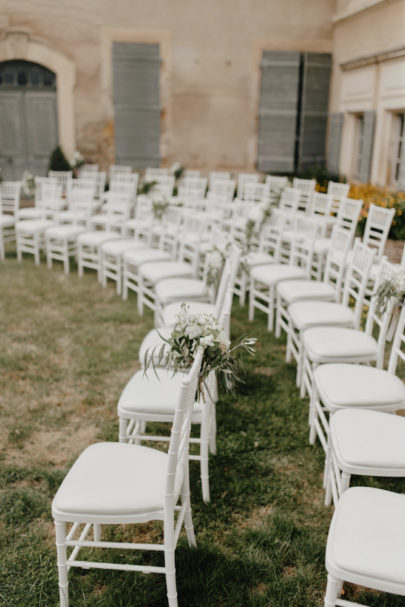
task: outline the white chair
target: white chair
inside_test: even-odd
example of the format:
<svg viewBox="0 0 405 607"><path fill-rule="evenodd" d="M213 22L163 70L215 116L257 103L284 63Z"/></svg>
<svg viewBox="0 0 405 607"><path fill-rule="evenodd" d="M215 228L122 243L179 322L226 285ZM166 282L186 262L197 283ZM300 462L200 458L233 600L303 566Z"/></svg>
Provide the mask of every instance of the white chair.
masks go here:
<svg viewBox="0 0 405 607"><path fill-rule="evenodd" d="M216 177L212 179L210 174L209 183L209 189L207 193L207 199L217 200L221 202L228 202L232 201L234 196L236 184L235 180L228 178L229 179Z"/></svg>
<svg viewBox="0 0 405 607"><path fill-rule="evenodd" d="M227 171L211 171L209 174L208 181L208 185L209 189L212 189L213 182L219 179L220 180L227 180L231 179L231 173Z"/></svg>
<svg viewBox="0 0 405 607"><path fill-rule="evenodd" d="M84 180L89 182L93 182L95 187L94 198L100 199L103 197L105 188L106 180L106 172L101 172L90 170L92 171L80 171L79 178L80 180Z"/></svg>
<svg viewBox="0 0 405 607"><path fill-rule="evenodd" d="M48 177L55 179L58 185L60 185L62 190L62 195L66 195L69 184L72 180L73 176L73 171L69 170L70 171L59 171L49 170Z"/></svg>
<svg viewBox="0 0 405 607"><path fill-rule="evenodd" d="M82 277L84 268L93 269L97 271L97 276L99 281L101 280L100 247L106 242L112 240L121 240L117 232L107 231L87 231L80 234L77 239L78 272L79 277Z"/></svg>
<svg viewBox="0 0 405 607"><path fill-rule="evenodd" d="M48 268L52 268L52 260L62 261L64 268L65 274L69 274L69 258L77 256L77 237L86 229L82 226L73 224L67 224L65 225L59 225L48 227L45 232L45 243L47 262Z"/></svg>
<svg viewBox="0 0 405 607"><path fill-rule="evenodd" d="M26 207L19 209L17 215L17 220L34 219L43 219L42 196L42 186L46 184L52 183L56 183L56 179L47 177L35 177L34 181L35 183L34 206Z"/></svg>
<svg viewBox="0 0 405 607"><path fill-rule="evenodd" d="M169 173L169 168L153 167L149 167L145 169L145 179L149 181L155 180L157 178L164 176L169 176L170 172Z"/></svg>
<svg viewBox="0 0 405 607"><path fill-rule="evenodd" d="M196 178L201 176L201 171L197 169L184 169L182 176L184 178L188 178L188 177L192 178Z"/></svg>
<svg viewBox="0 0 405 607"><path fill-rule="evenodd" d="M55 521L60 597L60 607L68 607L68 572L71 567L100 568L165 574L169 607L178 607L175 571L175 549L182 525L184 524L189 544L196 545L191 514L188 455L192 410L203 353L201 349L197 354L190 372L182 376L177 397L173 404L175 409L168 453L139 445L121 443L98 443L87 448L79 457L65 478L53 501L52 514ZM155 566L96 561L78 560L79 551L85 546L99 548L148 550L161 551L164 556L164 566ZM144 523L153 520L163 521L163 543L126 543L102 540L102 524L119 525ZM88 534L94 528L94 540L88 539ZM66 523L73 523L67 534ZM73 549L68 556L67 551Z"/></svg>
<svg viewBox="0 0 405 607"><path fill-rule="evenodd" d="M268 184L262 183L250 182L244 183L243 196L244 196L243 200L247 202L262 203L268 203L270 193Z"/></svg>
<svg viewBox="0 0 405 607"><path fill-rule="evenodd" d="M119 240L113 240L103 243L100 248L100 281L103 287L107 287L107 280L110 279L116 283L116 291L119 296L122 291L123 255L128 251L137 250L146 248L146 244L142 241L138 241L133 238L124 238Z"/></svg>
<svg viewBox="0 0 405 607"><path fill-rule="evenodd" d="M290 332L290 319L288 311L288 306L299 301L311 300L326 301L338 301L341 293L341 287L345 270L345 259L351 243L351 235L346 231L335 227L332 236L332 243L328 253L323 280L296 280L284 281L277 286L276 319L276 337L280 337L282 329L288 334L286 360L290 362L292 354L298 360L297 345L294 338L295 334Z"/></svg>
<svg viewBox="0 0 405 607"><path fill-rule="evenodd" d="M261 265L252 268L250 272L249 315L249 320L253 321L255 308L256 308L266 313L268 318L267 326L269 331L272 331L274 327L274 316L276 296L276 289L278 284L285 280L300 279L305 279L310 277L313 253L313 245L318 227L317 221L310 218L301 217L300 223L296 223L297 230L306 226L307 239L300 242L294 240L292 245L288 264L277 263L269 265Z"/></svg>
<svg viewBox="0 0 405 607"><path fill-rule="evenodd" d="M121 193L110 191L104 196L104 203L100 213L93 215L90 219L90 227L97 229L101 229L115 231L122 233L124 227L130 216L133 201L130 194L126 193Z"/></svg>
<svg viewBox="0 0 405 607"><path fill-rule="evenodd" d="M137 199L134 217L126 221L123 228L124 234L127 237L131 235L136 239L144 238L150 245L151 239L151 230L153 222L152 201L151 199L144 196L139 196Z"/></svg>
<svg viewBox="0 0 405 607"><path fill-rule="evenodd" d="M17 260L22 261L22 254L25 253L34 255L35 265L40 265L40 253L45 247L45 235L46 229L52 225L52 221L44 219L25 220L20 220L15 224L16 236Z"/></svg>
<svg viewBox="0 0 405 607"><path fill-rule="evenodd" d="M336 216L339 210L341 200L349 196L350 184L348 183L342 183L330 181L328 183L327 194L331 196L333 200L331 212Z"/></svg>
<svg viewBox="0 0 405 607"><path fill-rule="evenodd" d="M99 203L94 199L95 190L94 189L94 184L85 182L85 183L75 179L68 192L67 202L68 206L67 210L62 211L55 215L55 221L60 224L68 224L81 225L88 228L90 224L90 219L93 213L98 206Z"/></svg>
<svg viewBox="0 0 405 607"><path fill-rule="evenodd" d="M198 176L194 177L186 176L182 180L179 186L178 191L178 199L186 204L190 201L198 201L204 199L207 186L207 178L200 177Z"/></svg>
<svg viewBox="0 0 405 607"><path fill-rule="evenodd" d="M245 188L246 184L251 183L258 183L261 176L257 173L239 173L237 177L237 197L241 200L245 200Z"/></svg>
<svg viewBox="0 0 405 607"><path fill-rule="evenodd" d="M127 175L132 174L132 166L126 165L110 165L109 170L109 182L114 181L115 178L119 175Z"/></svg>
<svg viewBox="0 0 405 607"><path fill-rule="evenodd" d="M122 292L122 296L125 301L128 297L128 291L132 291L136 293L139 299L140 285L139 269L143 264L154 261L157 262L163 261L165 262L173 259L169 253L160 248L151 248L149 247L144 249L126 251L123 255L123 266L122 271L123 275Z"/></svg>
<svg viewBox="0 0 405 607"><path fill-rule="evenodd" d="M320 373L315 380L315 372L320 365L334 363L349 363L368 364L375 362L377 368L382 369L384 359L386 338L392 312L392 303L383 314L380 314L376 306L376 297L373 297L369 309L365 331L342 325L338 327L336 322L335 326L320 326L305 330L302 337L303 351L303 380L310 396L310 443L314 442L317 434L326 451L326 438L328 431L327 415L318 394L328 393L329 386L334 386L335 379L330 380L330 367L326 373ZM382 267L381 280L388 275L387 269L388 263ZM378 338L372 335L378 333ZM357 372L359 377L361 372Z"/></svg>
<svg viewBox="0 0 405 607"><path fill-rule="evenodd" d="M164 174L160 175L154 175L152 181L156 182L146 195L148 197L153 199L154 196L159 195L166 198L170 198L172 196L173 190L175 183L175 178L173 175Z"/></svg>
<svg viewBox="0 0 405 607"><path fill-rule="evenodd" d="M290 214L291 220L292 221L294 214L297 212L301 194L299 190L294 188L286 187L282 192L278 208L286 213Z"/></svg>
<svg viewBox="0 0 405 607"><path fill-rule="evenodd" d="M359 603L340 598L344 581L389 593L405 596L405 577L403 564L405 557L405 526L404 521L405 495L377 489L364 487L354 487L344 492L335 510L329 531L326 552L326 566L328 578L324 607L346 606L361 607Z"/></svg>
<svg viewBox="0 0 405 607"><path fill-rule="evenodd" d="M5 259L5 243L16 241L15 228L15 224L20 202L20 196L21 182L7 182L5 181L0 184L0 259Z"/></svg>
<svg viewBox="0 0 405 607"><path fill-rule="evenodd" d="M97 173L99 170L99 165L94 163L88 164L87 165L86 163L82 165L78 171L78 176L80 177L84 174Z"/></svg>
<svg viewBox="0 0 405 607"><path fill-rule="evenodd" d="M374 255L373 251L358 242L355 247L355 253L346 274L342 302L320 301L299 301L288 306L289 324L289 332L294 332L298 351L297 385L301 387L301 397L305 396L305 389L311 390L312 380L311 366L307 363L304 370L304 339L309 348L308 356L311 360L313 347L318 348L319 343L312 345L312 336L316 337L321 327L327 327L330 331L337 327L345 327L353 329L359 329L363 310L365 303L366 287ZM352 301L353 306L348 305Z"/></svg>
<svg viewBox="0 0 405 607"><path fill-rule="evenodd" d="M304 179L294 178L292 188L300 190L300 200L298 206L298 210L306 212L313 194L315 193L316 183L317 185L316 179Z"/></svg>

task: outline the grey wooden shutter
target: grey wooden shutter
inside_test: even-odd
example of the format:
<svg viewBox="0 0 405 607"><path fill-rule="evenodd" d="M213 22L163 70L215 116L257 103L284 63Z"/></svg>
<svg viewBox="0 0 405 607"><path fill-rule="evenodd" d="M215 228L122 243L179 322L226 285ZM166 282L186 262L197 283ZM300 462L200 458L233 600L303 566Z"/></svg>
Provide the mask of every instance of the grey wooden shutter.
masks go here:
<svg viewBox="0 0 405 607"><path fill-rule="evenodd" d="M400 162L399 164L398 181L397 186L399 190L404 191L405 191L405 150L402 143Z"/></svg>
<svg viewBox="0 0 405 607"><path fill-rule="evenodd" d="M364 183L368 183L370 178L371 166L373 147L374 135L375 115L375 111L366 111L363 115L364 124L363 129L363 136L359 168L357 177L360 182Z"/></svg>
<svg viewBox="0 0 405 607"><path fill-rule="evenodd" d="M298 168L300 170L310 167L325 165L326 138L330 76L332 55L323 53L304 53L301 92L301 107L299 137Z"/></svg>
<svg viewBox="0 0 405 607"><path fill-rule="evenodd" d="M114 99L115 123L115 164L126 164L141 168L149 166L159 166L160 162L159 148L160 136L160 121L159 76L160 68L159 45L155 44L144 44L121 42L113 42Z"/></svg>
<svg viewBox="0 0 405 607"><path fill-rule="evenodd" d="M261 63L261 80L258 135L258 169L263 172L290 173L294 171L297 106L299 82L300 53L293 51L264 51Z"/></svg>
<svg viewBox="0 0 405 607"><path fill-rule="evenodd" d="M329 127L327 151L327 167L330 172L339 174L340 170L339 162L340 158L340 153L342 132L344 115L345 114L337 112L338 113L331 113L329 117Z"/></svg>
<svg viewBox="0 0 405 607"><path fill-rule="evenodd" d="M2 171L1 175L4 180L17 180L21 179L23 172L27 167L25 139L24 108L24 100L23 93L19 91L2 92L0 95L0 167Z"/></svg>
<svg viewBox="0 0 405 607"><path fill-rule="evenodd" d="M27 132L27 142L28 162L30 169L35 175L42 176L47 176L50 152L58 145L58 137L56 92L50 91L27 91L25 97L25 105Z"/></svg>

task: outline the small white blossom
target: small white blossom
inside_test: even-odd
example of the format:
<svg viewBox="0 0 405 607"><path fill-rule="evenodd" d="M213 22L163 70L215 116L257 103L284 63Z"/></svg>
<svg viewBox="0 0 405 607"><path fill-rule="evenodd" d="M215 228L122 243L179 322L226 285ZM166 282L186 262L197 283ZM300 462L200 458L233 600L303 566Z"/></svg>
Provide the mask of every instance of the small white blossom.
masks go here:
<svg viewBox="0 0 405 607"><path fill-rule="evenodd" d="M263 213L262 209L258 206L254 206L249 212L248 216L248 220L255 222L256 224L260 224L263 220Z"/></svg>

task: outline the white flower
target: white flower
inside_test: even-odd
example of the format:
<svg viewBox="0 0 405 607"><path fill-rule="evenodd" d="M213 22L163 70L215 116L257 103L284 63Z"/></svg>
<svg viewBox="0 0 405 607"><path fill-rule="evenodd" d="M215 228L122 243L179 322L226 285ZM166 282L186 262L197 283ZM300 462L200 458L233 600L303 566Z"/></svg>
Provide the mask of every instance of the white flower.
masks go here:
<svg viewBox="0 0 405 607"><path fill-rule="evenodd" d="M186 328L186 334L190 339L194 339L200 336L201 332L201 327L197 326L199 325L192 324Z"/></svg>
<svg viewBox="0 0 405 607"><path fill-rule="evenodd" d="M70 165L74 168L76 168L83 164L84 164L85 160L84 156L82 155L80 151L76 150L73 155L72 159L70 161Z"/></svg>
<svg viewBox="0 0 405 607"><path fill-rule="evenodd" d="M213 251L207 255L207 264L210 268L214 269L218 269L222 268L223 263L223 259L221 253L218 251Z"/></svg>
<svg viewBox="0 0 405 607"><path fill-rule="evenodd" d="M214 346L215 342L213 335L208 335L204 337L201 337L200 341L200 345L205 346Z"/></svg>
<svg viewBox="0 0 405 607"><path fill-rule="evenodd" d="M182 168L180 164L177 162L175 162L170 168L170 173L173 174Z"/></svg>
<svg viewBox="0 0 405 607"><path fill-rule="evenodd" d="M263 218L263 212L259 206L254 206L249 212L248 216L248 220L255 222L256 224L260 224L262 222Z"/></svg>

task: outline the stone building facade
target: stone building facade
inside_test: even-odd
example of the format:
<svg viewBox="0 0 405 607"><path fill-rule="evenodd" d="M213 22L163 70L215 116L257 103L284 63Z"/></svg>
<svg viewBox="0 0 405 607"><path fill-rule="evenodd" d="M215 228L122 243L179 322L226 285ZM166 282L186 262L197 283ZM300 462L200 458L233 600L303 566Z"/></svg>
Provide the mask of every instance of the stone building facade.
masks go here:
<svg viewBox="0 0 405 607"><path fill-rule="evenodd" d="M7 117L0 121L0 165L21 169L24 163L41 162L56 137L69 159L76 148L90 161L106 165L127 160L137 169L149 164L171 165L175 160L191 168L219 168L289 172L324 161L324 149L329 149L328 165L340 172L356 178L356 161L352 153L359 136L359 122L374 124L368 176L378 183L392 182L393 148L391 129L401 130L401 112L405 107L405 79L402 52L405 28L405 0L209 0L0 0L0 114ZM20 65L37 64L55 74L54 89L41 80L41 86L18 84ZM16 136L10 127L17 129L20 140L19 151L11 149ZM45 133L55 116L57 132ZM147 141L152 142L149 151L142 153ZM330 94L328 101L330 69L332 65ZM363 176L368 162L362 161ZM14 78L6 71L14 69ZM327 130L328 105L330 116Z"/></svg>

